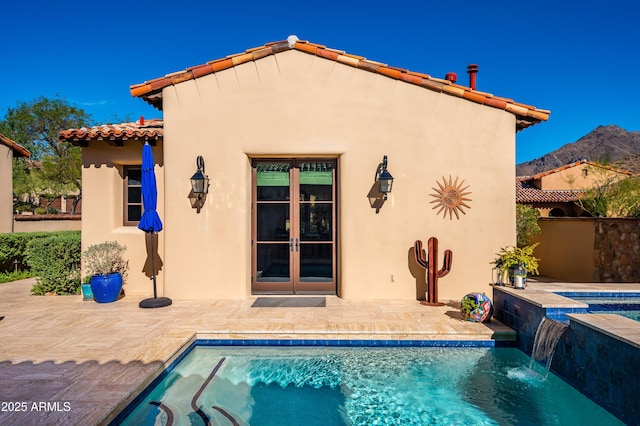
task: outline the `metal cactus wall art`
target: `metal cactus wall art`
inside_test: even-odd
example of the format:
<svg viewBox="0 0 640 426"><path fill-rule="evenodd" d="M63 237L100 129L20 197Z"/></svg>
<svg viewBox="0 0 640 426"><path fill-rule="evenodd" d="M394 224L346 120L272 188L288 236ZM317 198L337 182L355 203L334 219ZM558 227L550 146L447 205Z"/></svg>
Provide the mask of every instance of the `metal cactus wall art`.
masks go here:
<svg viewBox="0 0 640 426"><path fill-rule="evenodd" d="M428 248L426 256L423 247L422 240L416 240L414 244L414 251L416 262L427 271L427 300L423 304L434 306L441 306L445 304L438 302L438 279L447 275L450 271L452 263L452 251L448 249L444 251L444 258L442 267L438 270L437 268L438 262L438 239L432 236L428 241Z"/></svg>

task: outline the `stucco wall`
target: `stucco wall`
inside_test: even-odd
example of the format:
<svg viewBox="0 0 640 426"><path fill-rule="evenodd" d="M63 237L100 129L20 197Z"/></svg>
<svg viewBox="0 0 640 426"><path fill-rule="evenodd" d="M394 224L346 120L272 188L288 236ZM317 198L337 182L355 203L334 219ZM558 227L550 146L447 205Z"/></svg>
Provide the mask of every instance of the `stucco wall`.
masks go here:
<svg viewBox="0 0 640 426"><path fill-rule="evenodd" d="M83 168L82 172L83 188L82 241L83 251L90 245L112 240L116 240L127 246L126 257L129 261L130 269L124 290L128 294L153 294L153 285L149 278L151 271L147 250L149 243L149 236L135 226L123 226L123 165L141 165L142 142L130 140L125 142L123 147L113 147L102 141L90 142L88 147L82 149ZM153 148L158 189L158 213L164 222L164 171L162 142ZM164 278L162 267L164 243L164 230L155 239L160 257L157 264L160 268L156 279L159 295L162 295Z"/></svg>
<svg viewBox="0 0 640 426"><path fill-rule="evenodd" d="M60 215L36 215L32 216L26 215L16 215L14 218L14 232L48 232L74 230L81 231L82 224L80 215L66 215L66 217L60 217Z"/></svg>
<svg viewBox="0 0 640 426"><path fill-rule="evenodd" d="M539 246L535 250L535 256L541 259L539 263L539 271L541 275L562 281L573 282L593 282L595 269L593 249L594 245L594 227L592 218L557 218L545 219L541 218L538 222L543 233L534 237L531 242L540 242Z"/></svg>
<svg viewBox="0 0 640 426"><path fill-rule="evenodd" d="M580 164L580 165L555 172L545 176L541 180L540 189L545 190L580 190L589 189L607 180L627 177L628 176L608 169L587 164Z"/></svg>
<svg viewBox="0 0 640 426"><path fill-rule="evenodd" d="M13 216L13 202L12 179L12 167L13 153L10 148L0 143L0 233L8 233L12 232Z"/></svg>
<svg viewBox="0 0 640 426"><path fill-rule="evenodd" d="M632 218L554 218L552 219L539 219L539 224L543 233L534 237L532 241L541 243L535 250L535 256L541 259L539 270L541 275L566 282L640 282L640 246L638 229L640 224L640 220Z"/></svg>
<svg viewBox="0 0 640 426"><path fill-rule="evenodd" d="M440 260L444 249L454 250L452 272L440 280L439 293L441 299L458 299L470 291L489 291L490 263L499 247L515 243L515 195L513 189L515 154L515 120L512 114L296 51L288 51L163 89L165 186L164 274L166 295L173 298L245 298L251 294L251 157L325 157L338 158L338 272L340 297L416 299L416 284L425 278L413 276L411 250L415 239L440 238ZM468 187L471 208L456 221L437 215L429 195L443 178L463 179ZM395 178L393 192L377 214L366 198L374 182L374 173L384 154L389 156L389 171ZM211 183L206 204L198 215L188 202L189 178L195 171L195 158L202 154ZM86 196L83 217L91 217L99 212ZM116 181L118 174L108 169L99 171L102 180ZM117 224L104 224L104 231L115 228ZM118 216L117 205L108 213Z"/></svg>

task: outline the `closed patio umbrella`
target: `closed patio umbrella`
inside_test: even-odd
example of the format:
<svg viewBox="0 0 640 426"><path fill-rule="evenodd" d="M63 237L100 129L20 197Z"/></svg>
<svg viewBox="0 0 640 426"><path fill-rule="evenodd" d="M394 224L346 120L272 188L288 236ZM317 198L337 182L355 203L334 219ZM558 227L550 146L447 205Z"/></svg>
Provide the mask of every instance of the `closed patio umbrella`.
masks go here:
<svg viewBox="0 0 640 426"><path fill-rule="evenodd" d="M142 150L141 186L143 209L143 213L139 223L138 228L149 234L151 241L151 248L150 252L152 269L152 274L154 297L142 300L139 304L139 308L156 308L171 305L172 301L167 297L157 297L155 261L155 254L154 235L162 230L163 226L159 216L156 210L157 206L157 188L154 167L155 164L151 147L146 141Z"/></svg>

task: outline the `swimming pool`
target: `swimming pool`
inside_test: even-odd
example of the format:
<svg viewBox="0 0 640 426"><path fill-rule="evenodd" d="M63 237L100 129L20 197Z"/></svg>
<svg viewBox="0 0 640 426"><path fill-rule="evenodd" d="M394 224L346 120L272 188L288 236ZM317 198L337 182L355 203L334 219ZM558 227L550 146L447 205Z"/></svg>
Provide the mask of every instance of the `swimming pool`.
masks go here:
<svg viewBox="0 0 640 426"><path fill-rule="evenodd" d="M558 294L589 305L588 312L594 313L611 314L616 314L630 318L640 322L640 293L601 292L594 293L574 292L570 293L564 292Z"/></svg>
<svg viewBox="0 0 640 426"><path fill-rule="evenodd" d="M537 425L622 424L619 420L551 373L547 379L528 369L529 357L516 348L384 347L322 347L196 346L137 398L112 424L135 425L171 424L176 425L207 424L296 425L405 425L409 424L474 425L514 424Z"/></svg>

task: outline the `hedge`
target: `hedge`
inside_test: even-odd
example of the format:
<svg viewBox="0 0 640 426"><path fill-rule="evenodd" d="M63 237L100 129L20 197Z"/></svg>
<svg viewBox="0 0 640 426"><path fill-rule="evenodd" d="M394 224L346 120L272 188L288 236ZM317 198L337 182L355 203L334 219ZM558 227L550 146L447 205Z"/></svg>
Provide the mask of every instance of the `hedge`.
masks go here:
<svg viewBox="0 0 640 426"><path fill-rule="evenodd" d="M80 232L75 231L50 233L45 237L34 238L27 244L25 260L36 277L36 284L31 288L31 293L36 295L53 294L63 295L68 294L78 294L80 289L81 245Z"/></svg>
<svg viewBox="0 0 640 426"><path fill-rule="evenodd" d="M18 270L25 270L29 268L25 260L25 255L27 244L34 239L51 237L53 235L58 235L77 234L80 239L80 231L60 231L56 232L40 232L18 233L0 233L0 272L11 272L15 271L15 260L17 260Z"/></svg>

